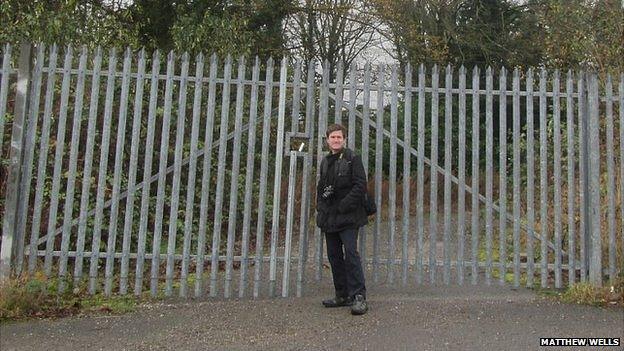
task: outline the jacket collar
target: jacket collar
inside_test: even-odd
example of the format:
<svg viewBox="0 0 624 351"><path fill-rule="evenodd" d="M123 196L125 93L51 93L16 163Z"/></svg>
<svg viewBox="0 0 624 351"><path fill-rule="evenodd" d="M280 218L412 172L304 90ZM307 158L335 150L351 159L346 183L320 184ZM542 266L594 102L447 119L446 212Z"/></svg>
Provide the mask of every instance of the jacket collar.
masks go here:
<svg viewBox="0 0 624 351"><path fill-rule="evenodd" d="M339 153L335 154L331 152L331 149L328 153L327 156L330 156L337 155L338 158L341 159L343 158L345 153L349 150L347 147L343 147Z"/></svg>

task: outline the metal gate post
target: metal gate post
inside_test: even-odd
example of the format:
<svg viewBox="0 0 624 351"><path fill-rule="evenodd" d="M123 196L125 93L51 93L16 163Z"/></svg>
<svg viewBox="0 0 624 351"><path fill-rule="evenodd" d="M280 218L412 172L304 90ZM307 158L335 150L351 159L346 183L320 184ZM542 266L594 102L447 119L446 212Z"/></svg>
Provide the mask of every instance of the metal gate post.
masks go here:
<svg viewBox="0 0 624 351"><path fill-rule="evenodd" d="M288 196L287 201L286 227L285 240L284 262L282 286L282 297L289 297L290 275L292 244L293 232L294 210L297 162L297 155L296 151L290 151L289 155L290 159L289 174Z"/></svg>
<svg viewBox="0 0 624 351"><path fill-rule="evenodd" d="M2 245L0 249L0 281L9 277L11 273L11 261L17 246L15 243L19 242L20 238L15 237L16 231L16 211L18 206L20 193L19 189L23 148L23 142L24 132L28 102L28 93L30 78L31 52L31 47L29 43L22 43L20 49L20 56L18 66L18 71L14 115L10 148L10 162L8 168L8 177L6 191L5 211L2 226Z"/></svg>
<svg viewBox="0 0 624 351"><path fill-rule="evenodd" d="M588 170L589 182L589 196L590 200L589 219L586 228L591 228L589 237L590 245L587 250L589 255L589 280L591 284L598 287L602 285L602 266L601 268L602 254L600 196L600 141L599 96L597 75L594 71L589 74L588 84L589 132L589 166Z"/></svg>
<svg viewBox="0 0 624 351"><path fill-rule="evenodd" d="M14 233L15 238L14 249L14 265L13 270L16 275L21 275L24 257L24 249L26 237L25 231L28 220L28 206L33 175L33 164L39 108L43 66L45 45L42 42L34 46L36 49L36 55L29 62L28 70L29 74L29 82L28 95L26 100L28 107L25 112L25 134L23 135L20 179L18 193L18 201L15 213L15 226Z"/></svg>
<svg viewBox="0 0 624 351"><path fill-rule="evenodd" d="M285 131L286 86L287 78L288 58L283 58L281 64L279 89L278 120L276 146L276 151L274 187L271 239L270 264L269 296L274 298L276 287L277 263L277 242L279 230L280 210L280 199L283 156Z"/></svg>
<svg viewBox="0 0 624 351"><path fill-rule="evenodd" d="M579 100L582 100L582 105L580 123L581 132L580 147L581 162L580 167L582 171L580 172L582 189L581 190L583 195L581 199L583 203L581 215L581 219L583 231L581 232L584 248L583 257L580 258L584 264L581 264L581 276L586 278L589 268L589 255L591 244L589 222L590 224L589 209L590 204L589 189L589 153L588 142L589 138L588 134L589 130L588 125L588 86L587 88L589 74L583 71L582 78L584 81L583 90L579 92Z"/></svg>

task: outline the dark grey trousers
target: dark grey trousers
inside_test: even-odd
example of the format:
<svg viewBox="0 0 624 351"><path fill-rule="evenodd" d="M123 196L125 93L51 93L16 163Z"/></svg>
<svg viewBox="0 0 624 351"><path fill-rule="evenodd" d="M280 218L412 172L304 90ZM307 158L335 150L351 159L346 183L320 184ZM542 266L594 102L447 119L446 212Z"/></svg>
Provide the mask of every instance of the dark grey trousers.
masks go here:
<svg viewBox="0 0 624 351"><path fill-rule="evenodd" d="M358 294L366 296L365 280L360 257L357 249L358 229L348 229L340 232L330 233L326 233L327 255L331 266L336 295L342 297L353 297Z"/></svg>

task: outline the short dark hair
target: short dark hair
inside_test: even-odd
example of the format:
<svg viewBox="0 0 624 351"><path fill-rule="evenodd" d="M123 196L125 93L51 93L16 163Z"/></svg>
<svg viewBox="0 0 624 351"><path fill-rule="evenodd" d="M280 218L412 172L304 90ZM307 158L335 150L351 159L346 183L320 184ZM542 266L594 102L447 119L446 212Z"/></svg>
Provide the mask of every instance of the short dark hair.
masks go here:
<svg viewBox="0 0 624 351"><path fill-rule="evenodd" d="M343 125L339 124L332 124L328 126L326 132L326 137L329 137L330 134L336 131L341 131L345 139L347 136L347 130Z"/></svg>

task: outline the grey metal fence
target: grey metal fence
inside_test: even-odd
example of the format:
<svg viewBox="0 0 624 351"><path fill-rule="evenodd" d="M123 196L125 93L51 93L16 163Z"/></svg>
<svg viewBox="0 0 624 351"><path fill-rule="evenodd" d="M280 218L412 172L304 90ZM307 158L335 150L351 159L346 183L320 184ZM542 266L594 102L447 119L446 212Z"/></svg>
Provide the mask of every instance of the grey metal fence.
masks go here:
<svg viewBox="0 0 624 351"><path fill-rule="evenodd" d="M314 223L315 184L324 152L324 134L328 123L335 122L349 126L348 146L361 153L379 211L360 232L360 251L370 280L389 284L432 283L535 285L561 287L583 280L599 286L621 274L624 261L624 78L600 77L590 72L527 71L482 69L419 67L338 67L336 80L330 82L328 64L281 62L182 55L110 50L87 51L41 45L21 45L18 56L10 45L3 45L0 84L0 139L2 147L2 232L0 271L2 277L41 270L49 277L58 277L59 289L84 283L91 293L173 294L223 296L291 295L291 285L300 296L307 280L324 276L323 237Z"/></svg>

